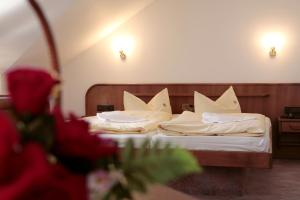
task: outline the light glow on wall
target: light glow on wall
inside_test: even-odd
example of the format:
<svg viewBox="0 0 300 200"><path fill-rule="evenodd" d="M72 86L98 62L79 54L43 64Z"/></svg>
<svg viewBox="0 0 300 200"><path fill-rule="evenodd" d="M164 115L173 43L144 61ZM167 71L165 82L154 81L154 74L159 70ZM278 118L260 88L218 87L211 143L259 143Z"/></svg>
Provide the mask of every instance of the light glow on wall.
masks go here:
<svg viewBox="0 0 300 200"><path fill-rule="evenodd" d="M121 36L113 38L112 43L112 48L114 52L119 54L122 59L125 59L128 54L129 56L132 52L134 47L134 42L132 38L128 36ZM125 55L125 58L122 57L122 53L126 54Z"/></svg>
<svg viewBox="0 0 300 200"><path fill-rule="evenodd" d="M286 40L283 34L279 32L269 32L271 33L266 33L262 38L261 42L262 46L266 51L270 53L270 57L271 55L272 57L271 52L273 48L276 52L280 52L282 51L284 46L286 42ZM275 55L272 56L276 56L276 53Z"/></svg>

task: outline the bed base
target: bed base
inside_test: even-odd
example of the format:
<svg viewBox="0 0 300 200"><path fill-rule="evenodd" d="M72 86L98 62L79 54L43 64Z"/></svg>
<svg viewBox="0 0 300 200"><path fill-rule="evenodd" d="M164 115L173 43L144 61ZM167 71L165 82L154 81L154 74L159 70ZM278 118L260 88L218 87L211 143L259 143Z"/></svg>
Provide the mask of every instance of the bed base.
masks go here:
<svg viewBox="0 0 300 200"><path fill-rule="evenodd" d="M226 167L232 167L253 168L261 168L268 169L272 167L272 155L271 153L249 152L239 152L213 151L191 151L197 159L201 166L205 166Z"/></svg>

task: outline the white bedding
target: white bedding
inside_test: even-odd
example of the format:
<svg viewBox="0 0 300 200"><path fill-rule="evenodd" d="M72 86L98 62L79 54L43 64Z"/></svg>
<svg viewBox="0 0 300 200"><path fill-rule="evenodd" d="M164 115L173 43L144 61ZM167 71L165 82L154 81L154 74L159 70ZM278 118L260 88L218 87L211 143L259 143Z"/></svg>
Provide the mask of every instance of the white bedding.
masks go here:
<svg viewBox="0 0 300 200"><path fill-rule="evenodd" d="M193 150L200 150L223 151L232 151L255 152L267 152L271 153L272 151L270 132L271 130L271 123L269 118L265 117L265 126L266 128L263 136L259 137L232 136L172 136L159 133L151 137L153 142L157 140L161 141L163 143L170 143L181 147L186 149Z"/></svg>
<svg viewBox="0 0 300 200"><path fill-rule="evenodd" d="M111 112L107 112L97 113L97 115L96 115L99 120L103 120L108 122L123 123L133 123L144 122L148 120L145 117L137 115L131 115L130 113L121 111L113 111Z"/></svg>
<svg viewBox="0 0 300 200"><path fill-rule="evenodd" d="M133 139L134 141L134 146L137 148L141 146L146 139L147 139L151 140L153 135L157 134L157 133L156 129L155 131L152 131L145 134L138 134L132 133L128 134L100 134L99 136L104 138L111 139L112 139L117 142L119 147L121 147L121 148L125 146L127 140L129 139Z"/></svg>
<svg viewBox="0 0 300 200"><path fill-rule="evenodd" d="M159 128L161 132L167 135L172 135L183 136L181 135L198 136L203 135L210 136L215 135L222 136L234 135L245 136L251 136L258 137L263 135L266 129L265 124L265 116L258 114L246 113L224 114L221 115L227 115L227 119L226 123L209 123L203 122L202 116L201 114L185 111L179 116L175 119L167 121L160 123ZM237 121L236 118L239 118L244 119L248 120L241 120ZM228 121L228 119L234 119L233 121Z"/></svg>
<svg viewBox="0 0 300 200"><path fill-rule="evenodd" d="M263 136L259 137L230 136L171 136L162 134L156 131L150 132L146 134L101 134L101 137L108 138L112 139L118 142L119 147L123 147L128 139L131 138L133 139L137 148L142 144L145 139L150 139L152 143L158 140L163 144L168 143L190 150L227 151L257 152L266 152L271 153L272 151L271 140L270 135L271 127L271 123L269 118L265 118L265 122L266 130Z"/></svg>
<svg viewBox="0 0 300 200"><path fill-rule="evenodd" d="M108 138L112 139L118 142L119 147L123 147L128 139L131 138L133 139L137 148L142 144L145 139L150 139L152 143L158 140L164 143L168 142L186 149L193 150L230 151L255 152L267 152L271 153L272 151L271 143L270 139L271 123L269 118L265 117L264 124L265 122L265 131L262 136L258 137L232 136L233 135L223 136L178 136L166 135L157 130L149 131L143 134L132 132L125 132L117 134L111 133L113 134L101 134L101 137ZM173 120L181 115L173 115ZM95 117L92 118L95 119Z"/></svg>
<svg viewBox="0 0 300 200"><path fill-rule="evenodd" d="M125 133L130 134L139 133L146 133L157 129L159 123L165 121L172 119L172 115L166 112L156 111L114 111L112 112L106 112L96 115L98 116L86 117L82 119L86 121L90 124L90 130L93 132L99 131L113 133Z"/></svg>
<svg viewBox="0 0 300 200"><path fill-rule="evenodd" d="M205 123L222 123L239 122L253 120L254 120L257 118L257 114L239 113L230 113L232 114L224 113L215 113L205 112L203 113L202 114L202 122Z"/></svg>

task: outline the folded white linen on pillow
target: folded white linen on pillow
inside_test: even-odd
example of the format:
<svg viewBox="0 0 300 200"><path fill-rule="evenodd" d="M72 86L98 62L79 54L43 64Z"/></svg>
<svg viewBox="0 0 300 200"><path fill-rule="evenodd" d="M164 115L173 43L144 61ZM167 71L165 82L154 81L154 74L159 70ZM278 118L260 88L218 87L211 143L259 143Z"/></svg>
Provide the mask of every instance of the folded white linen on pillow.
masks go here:
<svg viewBox="0 0 300 200"><path fill-rule="evenodd" d="M146 121L146 120L148 120L141 116L135 115L132 113L125 112L119 111L110 111L112 112L107 112L97 113L97 116L99 119L103 119L109 122L126 123L134 123Z"/></svg>
<svg viewBox="0 0 300 200"><path fill-rule="evenodd" d="M112 114L106 114L95 116L82 118L89 123L90 127L90 131L95 132L100 131L108 133L144 133L158 129L157 128L159 123L171 119L172 115L166 112L154 111L118 111Z"/></svg>
<svg viewBox="0 0 300 200"><path fill-rule="evenodd" d="M126 111L135 110L154 111L159 111L166 112L172 114L172 112L169 97L168 90L169 89L165 88L154 96L149 102L147 105L143 100L142 100L134 95L126 91L124 91L123 101L124 105L124 110Z"/></svg>
<svg viewBox="0 0 300 200"><path fill-rule="evenodd" d="M240 105L233 89L232 86L231 86L215 101L212 100L204 95L200 93L195 91L194 94L194 100L195 112L201 114L205 112L222 113L241 113L241 110Z"/></svg>
<svg viewBox="0 0 300 200"><path fill-rule="evenodd" d="M246 113L213 113L205 112L203 113L202 114L202 122L205 123L222 123L235 122L239 122L248 120L252 120L256 119L256 116L250 114L250 115Z"/></svg>

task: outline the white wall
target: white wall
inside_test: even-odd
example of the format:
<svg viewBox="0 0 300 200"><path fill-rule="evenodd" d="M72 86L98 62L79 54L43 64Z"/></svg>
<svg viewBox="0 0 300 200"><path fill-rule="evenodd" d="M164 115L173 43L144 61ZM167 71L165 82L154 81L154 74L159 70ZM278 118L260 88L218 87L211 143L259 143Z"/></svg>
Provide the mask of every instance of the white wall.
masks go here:
<svg viewBox="0 0 300 200"><path fill-rule="evenodd" d="M152 2L154 0L115 0L111 1L105 0L67 0L71 2L61 16L58 17L50 21L51 28L54 34L55 39L61 65L67 63L75 57L77 57L83 51L96 43L134 15L140 10ZM30 48L18 58L15 64L23 64L25 63L37 66L44 66L49 69L50 65L48 52L44 37L38 37L32 44ZM53 1L53 3L56 7L52 8L49 6L45 5L44 8L46 14L53 12L62 6L60 1Z"/></svg>
<svg viewBox="0 0 300 200"><path fill-rule="evenodd" d="M108 36L64 66L63 74L64 84L64 108L84 115L84 98L86 90L95 83L218 83L266 83L289 82L300 82L300 58L299 54L300 44L300 11L300 0L295 0L158 0L152 4ZM262 48L260 41L264 33L278 31L285 35L286 43L275 59L270 58L267 51ZM111 42L113 38L120 35L130 35L135 41L135 48L124 63L111 49Z"/></svg>
<svg viewBox="0 0 300 200"><path fill-rule="evenodd" d="M5 83L5 72L12 66L19 64L25 65L28 64L42 66L46 66L43 64L48 64L47 55L47 50L45 47L44 40L40 40L41 48L30 54L31 55L26 54L28 58L19 63L16 61L32 48L36 48L33 44L37 38L41 38L41 31L38 20L28 2L23 0L15 0L5 1L1 0L0 3L0 74L0 94L7 94ZM52 21L64 13L66 8L70 6L72 0L57 1L49 0L40 0L39 2L43 10L45 8L48 20ZM42 65L40 65L40 61L46 57Z"/></svg>

